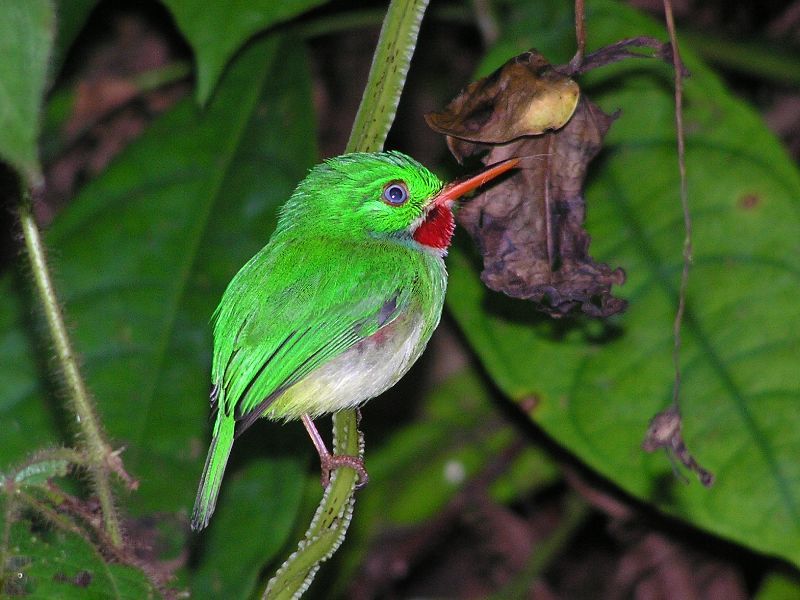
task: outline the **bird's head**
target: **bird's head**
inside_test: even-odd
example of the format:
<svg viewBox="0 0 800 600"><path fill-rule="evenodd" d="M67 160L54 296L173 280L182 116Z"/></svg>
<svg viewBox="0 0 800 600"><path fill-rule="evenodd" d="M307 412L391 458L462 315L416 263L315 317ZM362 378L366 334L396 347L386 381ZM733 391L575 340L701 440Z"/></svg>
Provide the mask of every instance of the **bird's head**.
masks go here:
<svg viewBox="0 0 800 600"><path fill-rule="evenodd" d="M445 253L450 243L454 228L452 205L456 199L515 166L517 162L514 158L495 165L470 178L445 185L425 167L413 159L399 152L390 151L375 153L352 153L329 159L313 168L307 177L299 184L292 197L282 209L279 230L311 227L318 236L357 238L364 236L369 238L401 240L441 254Z"/></svg>

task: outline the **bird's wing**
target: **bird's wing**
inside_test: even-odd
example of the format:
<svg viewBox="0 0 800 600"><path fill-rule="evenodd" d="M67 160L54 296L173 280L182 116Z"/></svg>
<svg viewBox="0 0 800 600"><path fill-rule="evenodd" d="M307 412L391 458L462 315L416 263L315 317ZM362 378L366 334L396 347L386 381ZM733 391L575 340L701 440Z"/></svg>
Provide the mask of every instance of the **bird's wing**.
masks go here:
<svg viewBox="0 0 800 600"><path fill-rule="evenodd" d="M217 312L215 327L214 383L220 390L219 411L237 416L240 432L256 420L280 393L319 367L394 320L407 306L411 296L414 269L403 269L405 256L359 256L365 251L356 245L348 251L347 260L331 260L331 249L317 243L292 261L292 253L268 251L258 260L254 258L233 281Z"/></svg>

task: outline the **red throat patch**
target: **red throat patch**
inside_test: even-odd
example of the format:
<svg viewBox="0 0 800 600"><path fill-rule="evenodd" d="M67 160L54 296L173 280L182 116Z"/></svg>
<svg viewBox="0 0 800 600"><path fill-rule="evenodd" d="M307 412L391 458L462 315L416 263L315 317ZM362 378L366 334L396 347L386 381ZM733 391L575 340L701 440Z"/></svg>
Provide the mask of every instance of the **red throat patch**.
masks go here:
<svg viewBox="0 0 800 600"><path fill-rule="evenodd" d="M446 250L449 246L454 232L455 224L452 212L447 206L443 206L439 204L435 204L425 219L414 232L413 239L423 246L427 246L439 250Z"/></svg>

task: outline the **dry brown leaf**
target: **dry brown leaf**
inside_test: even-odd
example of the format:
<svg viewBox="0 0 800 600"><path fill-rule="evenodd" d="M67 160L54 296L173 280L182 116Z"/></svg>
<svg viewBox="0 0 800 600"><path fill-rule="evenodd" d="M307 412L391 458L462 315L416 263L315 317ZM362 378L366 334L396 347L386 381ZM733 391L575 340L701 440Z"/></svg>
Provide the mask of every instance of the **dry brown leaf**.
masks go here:
<svg viewBox="0 0 800 600"><path fill-rule="evenodd" d="M513 156L523 159L517 172L478 195L459 210L457 220L474 238L484 259L483 281L490 288L510 296L535 301L539 309L557 318L579 310L593 317L606 317L625 309L626 302L611 295L611 286L624 283L625 272L594 261L589 254L590 237L584 228L585 208L583 189L588 163L600 150L603 138L614 119L584 97L574 107L572 103L578 96L558 92L570 88L563 82L573 82L548 65L543 65L540 55L529 52L511 60L488 78L472 84L458 98L458 106L472 106L472 111L463 111L447 110L466 116L467 123L448 122L450 128L443 132L441 115L428 115L428 121L437 123L436 129L452 136L469 129L469 139L447 140L457 160L489 150L482 160L487 165ZM542 79L516 77L510 100L503 99L508 86L492 96L493 107L526 106L525 111L493 110L478 128L481 101L494 83L504 80L502 73L508 69L515 73L521 63L546 76ZM554 115L573 115L560 130L534 135L520 133L531 120L529 110L536 105L545 110L550 129L558 125ZM525 92L522 82L529 86L532 98L547 99L543 104L519 100ZM518 117L523 123L500 123L503 119L513 121ZM463 97L471 92L478 94L475 98ZM549 93L545 91L552 84L556 91ZM513 137L497 135L501 131ZM559 110L557 96L563 104Z"/></svg>
<svg viewBox="0 0 800 600"><path fill-rule="evenodd" d="M650 423L642 448L647 452L654 452L661 449L666 451L671 460L676 459L687 468L696 473L701 483L708 488L714 484L714 475L697 462L686 446L682 437L682 421L680 413L676 405L672 406L654 416ZM676 466L675 473L679 474Z"/></svg>
<svg viewBox="0 0 800 600"><path fill-rule="evenodd" d="M535 135L562 127L569 119L576 108L580 94L578 85L567 76L556 71L540 53L531 50L512 59L486 78L472 83L440 112L426 114L426 121L432 129L447 136L448 146L459 162L475 152L475 145L469 142L486 143L504 143L522 136Z"/></svg>

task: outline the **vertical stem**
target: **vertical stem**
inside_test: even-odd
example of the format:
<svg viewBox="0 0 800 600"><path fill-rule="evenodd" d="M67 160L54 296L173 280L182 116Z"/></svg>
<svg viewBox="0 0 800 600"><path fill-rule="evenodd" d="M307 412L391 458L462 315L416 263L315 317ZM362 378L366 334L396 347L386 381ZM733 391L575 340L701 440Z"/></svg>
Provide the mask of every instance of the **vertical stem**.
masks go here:
<svg viewBox="0 0 800 600"><path fill-rule="evenodd" d="M578 70L582 63L585 55L586 43L585 20L585 11L584 0L575 0L574 4L575 8L576 49L576 52L570 62L570 70L574 72Z"/></svg>
<svg viewBox="0 0 800 600"><path fill-rule="evenodd" d="M89 462L89 469L93 483L93 490L99 499L108 536L117 547L122 546L122 536L110 486L107 458L111 453L78 366L78 362L71 343L46 261L45 248L32 212L32 200L31 193L27 186L23 185L23 196L18 212L35 291L42 306L60 370L63 376L70 405L75 415Z"/></svg>
<svg viewBox="0 0 800 600"><path fill-rule="evenodd" d="M519 572L502 588L496 593L491 596L491 600L498 600L508 598L522 598L529 597L534 583L541 577L556 558L564 552L569 542L586 522L590 509L587 503L573 492L566 499L564 513L555 529L548 538L541 540L532 551L525 564Z"/></svg>
<svg viewBox="0 0 800 600"><path fill-rule="evenodd" d="M392 0L383 24L364 92L345 152L373 152L381 150L394 118L414 50L421 22L429 0Z"/></svg>

